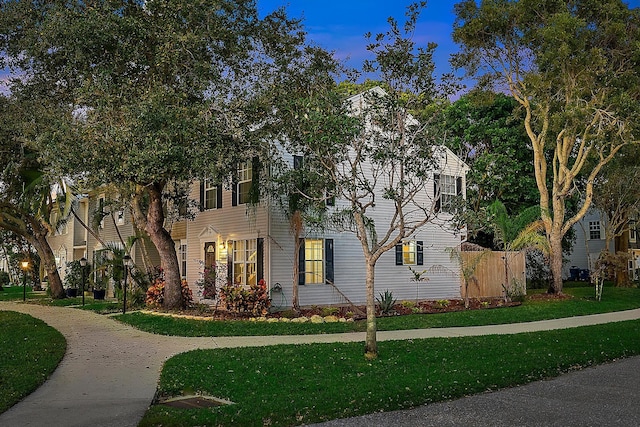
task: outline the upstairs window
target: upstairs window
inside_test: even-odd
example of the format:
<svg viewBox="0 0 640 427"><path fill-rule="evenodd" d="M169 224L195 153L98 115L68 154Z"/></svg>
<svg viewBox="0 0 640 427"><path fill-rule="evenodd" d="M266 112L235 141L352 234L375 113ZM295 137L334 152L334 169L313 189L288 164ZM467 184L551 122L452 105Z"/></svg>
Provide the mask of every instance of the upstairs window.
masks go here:
<svg viewBox="0 0 640 427"><path fill-rule="evenodd" d="M442 211L449 213L453 212L453 202L456 197L462 195L462 177L458 177L450 175L436 174L434 177L434 186L435 208L436 212Z"/></svg>
<svg viewBox="0 0 640 427"><path fill-rule="evenodd" d="M200 192L200 206L202 210L218 209L222 207L222 186L209 179L204 179L206 180L201 181Z"/></svg>
<svg viewBox="0 0 640 427"><path fill-rule="evenodd" d="M598 240L602 239L602 234L601 225L600 221L590 221L589 224L589 239L592 240Z"/></svg>
<svg viewBox="0 0 640 427"><path fill-rule="evenodd" d="M238 168L238 204L244 204L249 203L250 199L250 194L252 182L253 174L253 169L250 162L242 162Z"/></svg>
<svg viewBox="0 0 640 427"><path fill-rule="evenodd" d="M118 210L116 213L116 221L117 225L124 225L125 223L125 217L124 210Z"/></svg>
<svg viewBox="0 0 640 427"><path fill-rule="evenodd" d="M254 158L250 161L244 162L238 165L236 175L234 176L232 188L232 205L236 206L240 204L258 203L259 199L259 189L258 185L259 171L260 166L257 158Z"/></svg>

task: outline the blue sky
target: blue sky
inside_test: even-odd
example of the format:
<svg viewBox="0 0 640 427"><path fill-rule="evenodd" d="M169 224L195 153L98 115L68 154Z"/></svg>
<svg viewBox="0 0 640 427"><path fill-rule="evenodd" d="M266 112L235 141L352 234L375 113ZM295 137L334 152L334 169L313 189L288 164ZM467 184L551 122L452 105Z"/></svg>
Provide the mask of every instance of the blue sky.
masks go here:
<svg viewBox="0 0 640 427"><path fill-rule="evenodd" d="M337 58L348 61L349 66L359 67L363 59L367 58L365 33L370 32L374 35L385 31L389 28L387 20L391 15L400 23L404 23L406 6L413 1L362 0L257 0L259 11L263 15L281 6L285 6L290 17L303 18L303 23L312 41L326 49L335 52ZM433 0L428 2L427 8L422 11L414 39L416 43L426 45L430 41L438 44L435 59L438 74L448 71L448 56L456 50L451 37L452 27L454 19L453 8L455 1L441 0Z"/></svg>
<svg viewBox="0 0 640 427"><path fill-rule="evenodd" d="M363 59L367 58L365 32L376 34L388 30L387 17L392 16L402 24L406 8L413 0L399 1L395 0L257 0L259 11L263 15L281 6L286 6L290 17L303 18L303 22L311 40L326 49L335 52L337 58L349 59L348 66L359 67ZM438 46L434 58L437 74L441 74L450 70L448 63L449 55L457 51L457 47L450 38L454 19L453 8L457 1L447 0L432 0L427 2L427 7L422 11L414 39L416 43L426 45L427 42L435 42ZM626 3L632 7L640 7L640 0L627 0Z"/></svg>

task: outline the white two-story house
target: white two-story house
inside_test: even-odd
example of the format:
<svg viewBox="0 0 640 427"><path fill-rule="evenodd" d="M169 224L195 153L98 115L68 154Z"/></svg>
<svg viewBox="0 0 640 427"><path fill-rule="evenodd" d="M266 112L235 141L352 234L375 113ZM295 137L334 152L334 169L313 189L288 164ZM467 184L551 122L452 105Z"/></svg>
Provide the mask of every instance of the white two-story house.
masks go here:
<svg viewBox="0 0 640 427"><path fill-rule="evenodd" d="M294 283L298 284L300 306L351 303L362 304L366 298L364 258L361 245L354 233L333 231L307 231L303 234L298 257L299 274L294 278L295 241L287 218L277 205L266 200L250 203L252 195L259 194L255 187L260 186L257 162L247 162L239 165L231 188L205 180L191 186L191 198L200 201L201 210L193 221L185 222L180 236L174 236L181 259L182 272L196 295L198 290L194 284L202 277L203 268L215 265L219 273L236 283L251 284L261 279L265 280L270 291L273 306L290 307ZM465 195L467 165L446 147L436 149L438 161L428 176L424 192L417 196L416 202L437 206L437 216L377 261L375 281L376 295L389 289L397 299L433 299L460 298L460 267L445 249L457 247L466 237L466 229L454 230L450 223L452 216L450 212L452 198ZM368 213L377 225L385 223L394 213L393 203L379 196L374 209ZM291 169L300 160L297 156L285 155ZM416 282L410 268L423 274L424 281ZM336 198L334 206L327 206L329 210L339 208L344 202Z"/></svg>

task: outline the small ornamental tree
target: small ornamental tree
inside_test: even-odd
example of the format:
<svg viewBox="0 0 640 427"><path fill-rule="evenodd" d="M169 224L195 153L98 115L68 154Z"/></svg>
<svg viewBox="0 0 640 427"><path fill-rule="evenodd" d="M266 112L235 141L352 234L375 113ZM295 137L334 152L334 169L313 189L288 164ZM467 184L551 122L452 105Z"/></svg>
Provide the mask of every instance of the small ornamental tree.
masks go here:
<svg viewBox="0 0 640 427"><path fill-rule="evenodd" d="M375 266L381 256L435 217L435 204L418 202L425 193L428 200L433 200L433 182L429 179L440 158L428 131L428 123L420 123L411 116L410 111L423 110L440 96L433 74L434 66L432 59L435 43L418 48L412 38L420 11L427 3L422 2L408 6L406 23L401 27L394 18L389 18L390 29L385 33L369 37L368 50L374 58L363 65L363 71L378 73L384 89L375 87L345 101L341 91L330 83L314 80L299 91L303 95L292 101L282 113L289 114L295 124L282 132L289 152L303 154L311 170L327 182L336 202L329 219L331 228L353 233L361 244L366 266L366 289L367 323L365 354L367 358L377 358L375 287ZM376 222L373 212L375 205L384 203L391 205L393 215L385 221Z"/></svg>

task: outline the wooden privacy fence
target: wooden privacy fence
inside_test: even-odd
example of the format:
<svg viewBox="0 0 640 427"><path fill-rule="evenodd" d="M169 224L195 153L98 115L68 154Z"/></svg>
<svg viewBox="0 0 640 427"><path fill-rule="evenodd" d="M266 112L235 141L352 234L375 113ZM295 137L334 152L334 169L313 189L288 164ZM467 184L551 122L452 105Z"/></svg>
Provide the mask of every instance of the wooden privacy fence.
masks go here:
<svg viewBox="0 0 640 427"><path fill-rule="evenodd" d="M512 289L516 283L521 286L522 292L526 292L525 279L526 281L525 251L514 252L492 251L485 252L469 251L467 252L461 252L462 261L466 267L474 264L477 257L481 257L475 269L470 275L468 282L468 286L469 298L481 298L504 297L505 293L503 287L506 283L507 278ZM461 290L461 295L464 299L466 295L466 288L464 282L464 277L462 277Z"/></svg>

